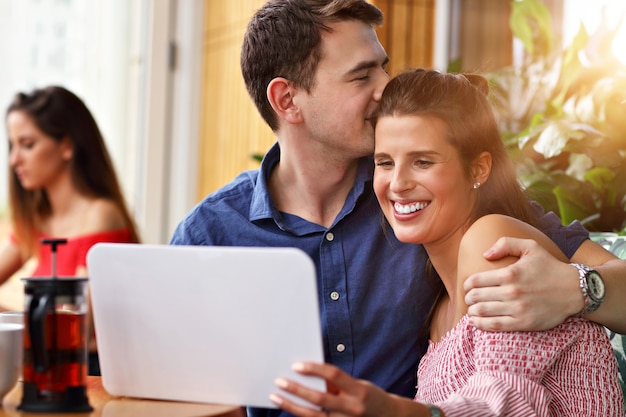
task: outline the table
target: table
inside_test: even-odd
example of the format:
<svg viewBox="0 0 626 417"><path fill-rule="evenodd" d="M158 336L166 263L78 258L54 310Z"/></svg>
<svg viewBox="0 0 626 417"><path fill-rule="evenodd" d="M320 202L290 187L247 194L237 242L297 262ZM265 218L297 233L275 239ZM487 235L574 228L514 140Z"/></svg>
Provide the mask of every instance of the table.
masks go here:
<svg viewBox="0 0 626 417"><path fill-rule="evenodd" d="M235 406L177 402L115 397L107 393L102 385L100 377L90 376L87 379L87 393L90 405L95 409L89 413L41 413L23 412L17 409L22 399L22 387L20 382L5 396L0 409L0 417L40 417L44 416L65 417L190 417L207 417L211 416L222 417L246 417L241 407Z"/></svg>

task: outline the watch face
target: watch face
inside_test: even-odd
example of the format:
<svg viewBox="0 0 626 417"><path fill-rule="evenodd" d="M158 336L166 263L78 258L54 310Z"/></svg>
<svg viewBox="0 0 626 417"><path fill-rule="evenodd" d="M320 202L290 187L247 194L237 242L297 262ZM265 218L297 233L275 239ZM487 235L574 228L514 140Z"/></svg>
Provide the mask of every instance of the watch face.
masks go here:
<svg viewBox="0 0 626 417"><path fill-rule="evenodd" d="M588 275L587 279L588 289L588 295L595 300L603 300L605 293L605 287L602 279L598 273L592 270Z"/></svg>

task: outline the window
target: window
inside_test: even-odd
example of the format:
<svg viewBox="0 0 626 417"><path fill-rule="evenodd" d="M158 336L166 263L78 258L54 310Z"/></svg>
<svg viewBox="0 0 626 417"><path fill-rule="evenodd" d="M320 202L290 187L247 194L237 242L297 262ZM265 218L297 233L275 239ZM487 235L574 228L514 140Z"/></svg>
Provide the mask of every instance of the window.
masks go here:
<svg viewBox="0 0 626 417"><path fill-rule="evenodd" d="M1 0L0 5L0 52L4 62L0 69L0 104L2 115L15 93L52 84L61 85L71 90L84 100L96 119L105 139L131 210L135 216L143 241L147 243L167 243L176 224L195 202L197 139L199 120L199 94L201 63L203 0ZM8 199L7 168L0 170L0 213L6 218ZM8 167L6 129L2 129L0 152L0 165Z"/></svg>
<svg viewBox="0 0 626 417"><path fill-rule="evenodd" d="M145 52L142 48L142 1L110 0L3 0L0 4L0 27L3 31L0 52L4 62L0 69L0 104L3 114L15 94L20 91L25 92L48 85L62 85L81 97L94 116L102 132L114 162L129 204L134 205L128 198L137 191L134 172L137 168L137 145L140 80L146 70L143 66ZM5 213L8 202L7 168L0 171L0 207ZM0 162L4 168L8 165L6 129L2 129L3 133L0 154Z"/></svg>

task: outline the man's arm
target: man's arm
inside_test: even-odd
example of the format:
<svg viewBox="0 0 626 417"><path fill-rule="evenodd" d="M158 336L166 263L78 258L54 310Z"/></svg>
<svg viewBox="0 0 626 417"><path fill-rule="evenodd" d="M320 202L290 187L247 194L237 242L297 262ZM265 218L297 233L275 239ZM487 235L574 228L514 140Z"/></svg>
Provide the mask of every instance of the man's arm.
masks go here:
<svg viewBox="0 0 626 417"><path fill-rule="evenodd" d="M510 238L502 238L484 254L488 260L496 260L508 256L520 257L518 261L504 268L474 274L465 281L466 302L469 306L468 313L477 327L485 330L506 331L545 330L561 323L568 317L576 314L583 309L584 303L577 269L567 263L561 262L555 258L534 241ZM626 261L620 260L596 243L586 240L574 254L570 261L594 267L602 275L606 288L606 296L598 310L587 315L589 319L605 326L618 333L626 333Z"/></svg>
<svg viewBox="0 0 626 417"><path fill-rule="evenodd" d="M587 314L585 317L592 321L601 324L618 333L626 334L626 261L620 259L609 252L600 245L590 241L585 241L572 258L572 262L585 264L592 267L599 272L606 286L606 295L600 307L594 312Z"/></svg>

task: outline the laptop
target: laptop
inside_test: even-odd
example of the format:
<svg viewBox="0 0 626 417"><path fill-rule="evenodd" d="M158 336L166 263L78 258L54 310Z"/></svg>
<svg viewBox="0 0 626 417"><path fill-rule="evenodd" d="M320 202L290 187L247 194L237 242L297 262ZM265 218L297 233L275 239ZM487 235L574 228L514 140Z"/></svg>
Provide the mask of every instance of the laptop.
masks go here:
<svg viewBox="0 0 626 417"><path fill-rule="evenodd" d="M278 377L286 377L321 391L326 389L323 379L299 375L290 369L295 361L324 362L315 269L312 260L301 250L293 248L183 246L99 243L90 248L87 259L92 306L103 385L111 395L139 398L277 408L267 397L278 390L273 381Z"/></svg>

